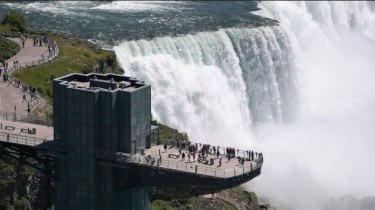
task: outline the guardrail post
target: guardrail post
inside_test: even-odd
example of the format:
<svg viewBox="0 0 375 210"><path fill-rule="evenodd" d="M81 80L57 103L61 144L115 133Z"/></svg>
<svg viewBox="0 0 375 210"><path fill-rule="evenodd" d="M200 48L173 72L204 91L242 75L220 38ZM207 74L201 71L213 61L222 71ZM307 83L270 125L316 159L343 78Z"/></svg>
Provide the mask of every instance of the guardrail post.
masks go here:
<svg viewBox="0 0 375 210"><path fill-rule="evenodd" d="M236 176L236 172L234 167L234 176Z"/></svg>
<svg viewBox="0 0 375 210"><path fill-rule="evenodd" d="M243 167L243 175L245 172L245 164Z"/></svg>
<svg viewBox="0 0 375 210"><path fill-rule="evenodd" d="M195 174L197 174L197 169L198 171L197 165L195 165Z"/></svg>

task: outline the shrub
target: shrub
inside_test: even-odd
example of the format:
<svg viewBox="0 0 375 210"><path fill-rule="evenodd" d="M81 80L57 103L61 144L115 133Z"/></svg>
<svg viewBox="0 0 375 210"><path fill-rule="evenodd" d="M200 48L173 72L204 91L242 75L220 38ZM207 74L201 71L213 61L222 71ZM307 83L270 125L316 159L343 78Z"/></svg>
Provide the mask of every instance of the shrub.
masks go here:
<svg viewBox="0 0 375 210"><path fill-rule="evenodd" d="M16 200L14 204L14 208L17 210L31 210L31 208L30 204L26 198L21 198L20 200Z"/></svg>
<svg viewBox="0 0 375 210"><path fill-rule="evenodd" d="M12 11L5 14L3 19L1 23L3 25L7 25L12 26L18 29L18 31L22 32L22 33L26 31L26 18L22 15L16 12Z"/></svg>

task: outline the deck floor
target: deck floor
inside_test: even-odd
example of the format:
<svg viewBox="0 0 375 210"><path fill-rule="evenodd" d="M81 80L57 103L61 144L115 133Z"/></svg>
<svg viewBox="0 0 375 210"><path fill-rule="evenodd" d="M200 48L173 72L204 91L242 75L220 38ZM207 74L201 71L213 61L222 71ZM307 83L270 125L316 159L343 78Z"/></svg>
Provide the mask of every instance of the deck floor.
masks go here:
<svg viewBox="0 0 375 210"><path fill-rule="evenodd" d="M161 167L177 170L190 172L194 172L198 173L222 177L227 177L234 176L240 174L249 172L256 167L256 163L253 161L246 160L242 166L237 158L231 158L228 162L228 158L221 152L218 159L216 155L208 154L208 161L213 160L214 164L213 165L202 163L204 162L198 162L198 155L197 153L194 161L191 154L189 162L188 155L188 150L182 150L185 154L185 160L182 160L182 156L174 157L169 157L170 154L179 155L179 150L176 148L172 148L168 147L166 152L164 152L164 145L155 145L150 148L145 150L145 154L150 155L152 158L159 159L161 155ZM222 161L221 166L219 166L219 160L221 157ZM242 157L241 152L238 156ZM160 155L158 154L160 149Z"/></svg>
<svg viewBox="0 0 375 210"><path fill-rule="evenodd" d="M53 140L53 127L51 127L40 125L16 121L10 121L0 120L1 126L0 132L5 133L13 134L31 137L43 139L48 140ZM22 132L21 129L27 129L30 128L28 129L36 128L36 134L31 134L26 132ZM14 131L12 128L10 127L14 127ZM7 130L6 126L8 126Z"/></svg>

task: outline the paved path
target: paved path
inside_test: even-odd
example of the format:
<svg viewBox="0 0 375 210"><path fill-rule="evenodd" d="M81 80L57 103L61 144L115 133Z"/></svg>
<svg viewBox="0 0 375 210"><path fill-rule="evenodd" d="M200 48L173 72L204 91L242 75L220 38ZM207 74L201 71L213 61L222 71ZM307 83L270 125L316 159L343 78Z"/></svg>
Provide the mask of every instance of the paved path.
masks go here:
<svg viewBox="0 0 375 210"><path fill-rule="evenodd" d="M24 49L23 47L22 49L22 43L19 38L8 38L11 40L18 43L21 47L21 50L14 56L7 60L5 61L9 63L9 67L13 67L13 61L18 60L23 67L25 62L32 64L32 61L36 61L39 59L41 59L41 55L44 53L46 57L50 53L48 52L48 48L45 44L41 47L33 47L33 40L29 38L26 40Z"/></svg>
<svg viewBox="0 0 375 210"><path fill-rule="evenodd" d="M22 91L22 87L18 88L8 83L3 81L2 75L5 71L2 71L0 81L0 112L4 112L13 113L16 111L17 114L27 114L27 103L30 99L30 95L23 92ZM43 52L47 57L48 53L48 46L37 47L33 47L33 40L29 38L26 40L24 49L22 47L22 43L19 38L8 38L11 40L17 42L21 46L21 50L14 56L6 61L9 67L13 69L13 63L16 59L23 67L25 62L31 63L41 58ZM24 93L26 96L27 101L23 101L23 97ZM2 69L4 67L0 67Z"/></svg>

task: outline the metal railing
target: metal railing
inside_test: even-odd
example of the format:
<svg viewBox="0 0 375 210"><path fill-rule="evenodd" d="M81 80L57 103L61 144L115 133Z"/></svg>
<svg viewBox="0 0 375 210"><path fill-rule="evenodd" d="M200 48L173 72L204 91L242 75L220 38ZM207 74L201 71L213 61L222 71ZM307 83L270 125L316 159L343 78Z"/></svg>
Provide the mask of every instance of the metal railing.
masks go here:
<svg viewBox="0 0 375 210"><path fill-rule="evenodd" d="M249 162L243 165L243 166L224 169L217 169L205 166L196 165L191 163L184 163L168 160L162 160L159 165L159 167L169 169L176 170L189 173L193 173L201 175L211 176L221 178L229 178L241 175L247 174L261 167L262 163L261 164L261 160L258 160L253 162Z"/></svg>
<svg viewBox="0 0 375 210"><path fill-rule="evenodd" d="M21 121L26 119L30 116L26 115L19 114L4 112L0 112L0 120L11 121Z"/></svg>
<svg viewBox="0 0 375 210"><path fill-rule="evenodd" d="M59 51L59 49L57 45L56 44L55 50L50 53L45 57L38 58L38 59L27 62L21 62L14 65L9 65L7 71L7 76L8 74L7 82L10 84L7 86L12 85L17 88L22 88L25 93L29 93L32 97L30 98L33 99L29 102L30 104L30 112L34 110L42 101L40 95L37 90L35 92L31 93L32 92L27 90L29 89L27 88L24 91L24 87L30 87L28 85L11 76L14 70L18 69L25 68L41 64L46 63L52 60L58 55Z"/></svg>
<svg viewBox="0 0 375 210"><path fill-rule="evenodd" d="M15 122L13 121L18 121L26 123L41 125L49 126L53 126L53 121L46 118L42 119L40 119L34 118L28 115L23 114L19 114L4 112L0 112L0 120L10 121Z"/></svg>
<svg viewBox="0 0 375 210"><path fill-rule="evenodd" d="M42 100L37 90L35 90L35 92L30 91L30 89L28 85L17 79L11 76L8 76L7 80L4 82L8 82L8 86L13 85L13 87L22 89L22 92L25 94L29 94L31 99L29 102L28 100L28 102L30 106L30 112L34 110L42 101Z"/></svg>
<svg viewBox="0 0 375 210"><path fill-rule="evenodd" d="M246 174L250 173L262 167L263 161L262 157L252 162L246 162L243 166L224 169L218 169L206 166L202 166L196 165L192 163L183 163L175 161L167 160L160 160L159 158L149 155L145 155L137 154L133 155L126 153L117 152L106 150L98 150L97 154L98 158L115 162L124 163L130 163L148 166L157 167L163 168L181 172L214 177L223 178L229 178Z"/></svg>
<svg viewBox="0 0 375 210"><path fill-rule="evenodd" d="M8 132L0 132L0 141L15 143L23 145L32 146L36 146L50 140L46 139L38 138L24 135L7 133Z"/></svg>
<svg viewBox="0 0 375 210"><path fill-rule="evenodd" d="M196 145L198 146L196 152L197 153L202 149L203 145L209 145L210 147L208 151L208 154L213 155L215 155L217 151L218 149L220 153L220 155L225 155L225 157L227 153L226 150L227 147L219 146L212 145L207 143L206 144L198 143L190 141L184 141L180 140L180 148L185 151L188 150L189 142L191 146L192 145ZM249 159L251 154L250 153L251 150L245 150L235 149L235 157L242 157L246 159ZM160 139L160 142L165 143L167 143L167 147L170 149L171 148L178 149L176 140L170 139ZM254 159L257 159L258 156L262 154L261 153L253 151L251 152L254 152ZM185 147L181 146L183 145L182 142L185 144ZM212 148L215 147L215 150Z"/></svg>
<svg viewBox="0 0 375 210"><path fill-rule="evenodd" d="M18 69L30 67L41 64L46 63L52 60L57 56L59 52L59 48L56 46L55 50L44 58L42 57L35 60L30 61L26 62L20 62L15 65L9 65L8 68L8 72L10 76L13 71Z"/></svg>

